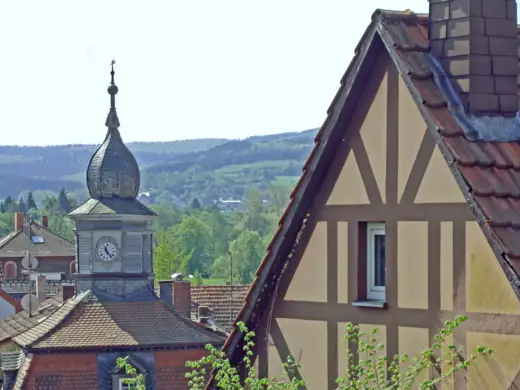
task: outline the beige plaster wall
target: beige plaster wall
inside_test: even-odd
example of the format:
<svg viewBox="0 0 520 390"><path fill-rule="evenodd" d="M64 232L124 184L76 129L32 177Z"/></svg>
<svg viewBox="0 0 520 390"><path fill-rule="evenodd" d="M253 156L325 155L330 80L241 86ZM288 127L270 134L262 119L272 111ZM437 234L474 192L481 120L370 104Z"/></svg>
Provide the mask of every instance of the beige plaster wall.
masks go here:
<svg viewBox="0 0 520 390"><path fill-rule="evenodd" d="M327 302L327 222L318 222L315 227L310 239L285 295L285 300L305 301L314 302ZM337 250L337 248L331 248L331 250Z"/></svg>
<svg viewBox="0 0 520 390"><path fill-rule="evenodd" d="M399 77L399 102L398 165L398 200L402 197L414 165L418 162L419 151L425 135L431 137L426 131L427 126L403 79ZM466 202L463 195L438 148L435 148L423 176L415 198L415 203L461 203Z"/></svg>

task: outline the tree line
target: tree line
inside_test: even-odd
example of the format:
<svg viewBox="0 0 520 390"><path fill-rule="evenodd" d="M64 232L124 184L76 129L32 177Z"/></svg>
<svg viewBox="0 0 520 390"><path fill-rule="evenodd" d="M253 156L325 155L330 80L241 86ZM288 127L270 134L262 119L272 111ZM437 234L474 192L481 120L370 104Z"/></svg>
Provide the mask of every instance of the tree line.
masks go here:
<svg viewBox="0 0 520 390"><path fill-rule="evenodd" d="M67 239L74 240L73 225L73 221L66 215L77 206L75 199L71 197L66 193L65 189L61 189L58 195L47 195L38 207L35 201L32 192L29 192L25 198L21 197L17 200L11 196L7 196L4 200L0 202L0 237L3 237L14 230L14 214L17 212L24 212L32 219L39 223L43 215L47 216L50 230Z"/></svg>
<svg viewBox="0 0 520 390"><path fill-rule="evenodd" d="M211 279L218 283L229 282L243 284L250 283L270 241L289 197L290 187L280 184L272 183L265 194L255 187L249 189L240 209L224 211L216 205L203 208L195 198L186 209L178 209L165 205L154 205L150 207L159 215L154 248L154 263L156 280L167 279L175 272L182 272L193 276L196 282Z"/></svg>
<svg viewBox="0 0 520 390"><path fill-rule="evenodd" d="M187 208L177 208L167 203L150 205L151 209L158 214L154 244L154 264L156 280L167 279L175 272L181 272L194 276L194 283L222 283L230 281L236 284L250 283L288 201L291 187L278 183L272 183L265 192L253 186L249 189L240 207L234 210L221 210L216 204L205 208L197 198L193 198ZM47 216L50 230L70 240L74 240L73 221L66 215L78 205L62 188L58 195L47 196L38 206L31 193L16 200L12 197L7 197L0 205L0 238L14 230L14 212L25 212L38 223L43 215Z"/></svg>

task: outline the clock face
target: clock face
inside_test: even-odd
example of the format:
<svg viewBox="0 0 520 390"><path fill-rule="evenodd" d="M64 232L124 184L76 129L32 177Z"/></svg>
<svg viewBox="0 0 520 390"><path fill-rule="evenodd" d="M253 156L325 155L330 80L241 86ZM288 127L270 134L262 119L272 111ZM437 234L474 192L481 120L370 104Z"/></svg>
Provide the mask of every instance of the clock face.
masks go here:
<svg viewBox="0 0 520 390"><path fill-rule="evenodd" d="M97 250L97 255L102 261L109 262L114 260L117 256L118 251L116 246L112 241L108 240L104 240L102 239L98 245Z"/></svg>

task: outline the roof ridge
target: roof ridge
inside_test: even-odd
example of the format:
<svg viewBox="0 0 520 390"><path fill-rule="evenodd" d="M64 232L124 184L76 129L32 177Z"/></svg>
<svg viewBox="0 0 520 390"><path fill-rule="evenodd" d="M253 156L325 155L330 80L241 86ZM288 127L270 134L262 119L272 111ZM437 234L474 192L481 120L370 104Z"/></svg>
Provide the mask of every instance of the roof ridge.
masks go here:
<svg viewBox="0 0 520 390"><path fill-rule="evenodd" d="M17 236L22 232L22 229L18 229L11 232L9 234L2 238L2 239L0 242L0 249L2 248L10 242Z"/></svg>
<svg viewBox="0 0 520 390"><path fill-rule="evenodd" d="M32 225L33 224L46 231L68 242L72 244L74 244L74 241L64 237L53 230L38 223L34 221L32 221Z"/></svg>
<svg viewBox="0 0 520 390"><path fill-rule="evenodd" d="M41 327L45 326L47 322L61 310L65 312L62 318L60 319L48 329L47 329L40 335L33 338L32 337L31 342L21 345L25 347L29 347L37 343L54 333L57 329L76 309L92 292L88 290L85 292L75 296L66 301L61 305L53 312L47 316L39 323L16 336L12 339L15 343L19 344L20 338L23 334L31 331L35 328L39 326ZM65 306L67 303L74 304L70 307Z"/></svg>
<svg viewBox="0 0 520 390"><path fill-rule="evenodd" d="M200 330L212 336L212 337L221 338L211 331L202 325L195 322L190 319L187 318L182 315L172 306L168 304L159 298L160 297L155 296L157 301L159 302L167 308L178 318L182 321L188 326L194 328L192 329ZM226 340L222 340L220 341L224 341Z"/></svg>

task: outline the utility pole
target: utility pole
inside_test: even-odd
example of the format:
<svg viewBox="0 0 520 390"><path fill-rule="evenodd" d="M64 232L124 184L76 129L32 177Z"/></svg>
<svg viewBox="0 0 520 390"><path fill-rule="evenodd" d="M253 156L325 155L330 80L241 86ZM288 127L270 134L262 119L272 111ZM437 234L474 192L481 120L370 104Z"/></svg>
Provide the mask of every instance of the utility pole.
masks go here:
<svg viewBox="0 0 520 390"><path fill-rule="evenodd" d="M233 253L230 251L228 251L228 252L230 259L230 318L233 318Z"/></svg>

